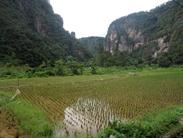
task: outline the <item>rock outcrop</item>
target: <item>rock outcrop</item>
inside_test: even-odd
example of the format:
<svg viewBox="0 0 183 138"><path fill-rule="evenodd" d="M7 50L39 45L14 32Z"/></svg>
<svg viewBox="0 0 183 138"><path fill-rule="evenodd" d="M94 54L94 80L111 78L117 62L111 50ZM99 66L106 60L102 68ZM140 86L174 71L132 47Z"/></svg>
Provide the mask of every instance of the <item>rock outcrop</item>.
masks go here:
<svg viewBox="0 0 183 138"><path fill-rule="evenodd" d="M132 54L141 51L141 55L147 55L153 58L156 58L162 54L167 52L174 51L176 47L183 47L182 45L183 39L181 38L183 35L183 8L175 2L171 1L154 9L149 12L141 12L132 14L125 17L120 18L111 23L106 38L105 46L105 50L111 52L109 53L115 54L115 52L126 52ZM178 2L182 3L182 1L178 0ZM178 51L180 50L175 50Z"/></svg>

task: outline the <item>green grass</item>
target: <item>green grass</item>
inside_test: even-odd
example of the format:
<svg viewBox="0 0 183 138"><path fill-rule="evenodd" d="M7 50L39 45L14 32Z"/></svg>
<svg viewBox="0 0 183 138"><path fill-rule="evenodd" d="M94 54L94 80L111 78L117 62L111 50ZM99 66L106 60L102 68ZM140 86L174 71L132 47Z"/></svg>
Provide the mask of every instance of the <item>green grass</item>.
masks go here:
<svg viewBox="0 0 183 138"><path fill-rule="evenodd" d="M139 120L134 123L124 124L120 124L121 127L131 131L137 136L141 134L146 135L159 135L169 130L170 127L173 127L177 124L176 119L180 114L177 117L177 109L180 107L171 108L172 112L166 108L182 104L183 90L183 69L179 67L175 68L152 68L138 69L134 68L128 69L117 68L100 68L101 72L102 75L84 75L78 76L56 77L34 78L25 78L19 79L21 95L20 94L19 99L25 101L25 105L30 103L39 110L44 111L46 115L50 120L55 122L63 120L64 116L64 110L69 106L76 102L78 98L94 98L102 100L109 103L111 107L120 118L130 120L130 121ZM0 79L0 90L9 95L13 95L17 87L17 79ZM17 102L10 104L13 110L17 109L16 114L20 111L22 107ZM165 108L167 109L158 114L155 113ZM147 114L149 116L142 119L138 119ZM110 129L111 133L113 133L114 129ZM37 129L33 127L30 131ZM27 124L24 125L26 129ZM130 133L129 136L134 135ZM23 118L20 115L19 118ZM18 107L14 109L17 105ZM119 127L119 132L121 131Z"/></svg>
<svg viewBox="0 0 183 138"><path fill-rule="evenodd" d="M180 106L176 106L169 108L164 109L157 112L151 113L142 118L138 120L133 121L124 123L120 123L116 122L112 124L111 125L111 126L103 131L99 136L99 138L106 138L110 136L111 135L115 136L118 138L154 138L159 137L163 135L168 132L170 133L169 136L172 135L176 136L176 133L178 133L182 131L182 127L179 123L180 118L183 117L183 105L178 105Z"/></svg>
<svg viewBox="0 0 183 138"><path fill-rule="evenodd" d="M25 66L17 67L4 67L0 66L0 78L5 78L3 79L7 78L5 79L10 78L8 79L15 78L20 78L27 77L27 76L26 72L29 68Z"/></svg>
<svg viewBox="0 0 183 138"><path fill-rule="evenodd" d="M44 110L49 118L54 121L62 120L64 116L64 111L67 107L76 102L78 98L84 97L91 98L95 98L103 100L109 103L111 107L121 118L132 119L137 118L149 112L174 105L181 104L183 95L183 72L182 68L169 68L167 69L159 68L155 69L149 68L138 71L134 71L122 70L118 74L114 73L113 74L97 75L70 76L64 77L31 78L26 78L20 79L20 89L22 93L19 97L37 106ZM5 79L0 81L0 89L6 92L14 93L17 87L17 79Z"/></svg>
<svg viewBox="0 0 183 138"><path fill-rule="evenodd" d="M101 138L106 138L112 135L116 136L118 138L130 138L149 137L153 138L155 137L159 137L169 131L170 131L169 135L173 135L174 136L182 130L182 126L178 124L180 117L183 117L183 105L178 105L180 106L175 106L159 110L158 112L149 113L146 115L134 121L132 121L124 123L115 123L111 124L110 128L105 129L98 137ZM0 106L7 109L12 112L15 116L20 122L21 126L22 129L36 138L45 137L51 137L52 133L52 125L48 121L45 116L43 112L38 108L29 103L23 101L18 99L11 101L10 102L11 95L7 94L3 92L0 92Z"/></svg>
<svg viewBox="0 0 183 138"><path fill-rule="evenodd" d="M181 124L179 124L177 125L173 128L167 133L164 135L170 138L182 138L183 136L183 125Z"/></svg>
<svg viewBox="0 0 183 138"><path fill-rule="evenodd" d="M48 120L42 110L41 110L37 107L34 106L30 103L19 99L11 100L10 100L12 95L2 92L0 92L0 107L4 108L10 111L20 123L20 128L23 129L26 133L30 134L34 137L36 138L43 137L48 137L52 135L53 127L51 123Z"/></svg>

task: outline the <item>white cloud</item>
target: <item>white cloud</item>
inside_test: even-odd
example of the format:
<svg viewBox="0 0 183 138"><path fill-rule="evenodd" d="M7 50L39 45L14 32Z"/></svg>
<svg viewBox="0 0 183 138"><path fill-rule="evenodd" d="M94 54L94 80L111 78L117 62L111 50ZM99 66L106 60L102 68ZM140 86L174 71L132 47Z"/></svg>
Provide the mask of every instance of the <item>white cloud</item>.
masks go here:
<svg viewBox="0 0 183 138"><path fill-rule="evenodd" d="M93 36L105 36L110 23L116 19L134 12L143 11L147 11L163 3L169 1L167 0L50 0L53 7L54 11L62 16L64 21L64 28L67 30L76 32L76 35L78 38L82 37Z"/></svg>

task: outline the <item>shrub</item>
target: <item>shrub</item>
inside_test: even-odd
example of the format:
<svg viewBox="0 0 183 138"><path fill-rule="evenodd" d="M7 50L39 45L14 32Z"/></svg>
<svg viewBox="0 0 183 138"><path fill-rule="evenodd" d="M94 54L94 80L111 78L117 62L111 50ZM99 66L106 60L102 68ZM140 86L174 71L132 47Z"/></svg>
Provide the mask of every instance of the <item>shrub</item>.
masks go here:
<svg viewBox="0 0 183 138"><path fill-rule="evenodd" d="M134 137L135 138L144 137L152 138L159 137L163 134L170 130L170 129L178 124L179 120L179 119L183 114L183 106L178 106L176 107L165 109L159 112L150 114L137 121L132 122L122 123L115 122L110 125L109 128L105 129L99 136L99 138L106 138L112 135L116 136L116 138L121 138L125 137L126 138L130 138Z"/></svg>
<svg viewBox="0 0 183 138"><path fill-rule="evenodd" d="M171 60L168 54L164 53L166 54L161 55L158 59L158 65L161 67L169 67L171 64Z"/></svg>

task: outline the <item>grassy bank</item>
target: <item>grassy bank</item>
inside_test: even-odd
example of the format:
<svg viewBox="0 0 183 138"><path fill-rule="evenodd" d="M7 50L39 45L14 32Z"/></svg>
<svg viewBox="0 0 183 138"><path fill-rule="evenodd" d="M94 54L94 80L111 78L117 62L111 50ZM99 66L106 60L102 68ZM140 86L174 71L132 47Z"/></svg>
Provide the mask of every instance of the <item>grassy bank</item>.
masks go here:
<svg viewBox="0 0 183 138"><path fill-rule="evenodd" d="M20 123L20 129L21 129L27 133L33 135L31 136L36 138L45 137L50 137L52 134L52 126L45 116L45 114L38 108L29 103L22 100L17 99L13 100L10 100L12 95L1 92L0 93L0 107L4 108L11 112Z"/></svg>
<svg viewBox="0 0 183 138"><path fill-rule="evenodd" d="M134 121L124 123L120 123L116 122L110 125L110 127L104 130L99 136L99 138L106 138L110 137L110 135L116 136L116 138L156 138L161 136L165 134L166 132L170 137L171 135L175 136L181 132L183 131L182 126L179 122L181 120L179 119L183 117L183 105L178 105L180 106L176 106L169 108L163 109L157 112L147 114L147 115L141 118Z"/></svg>

